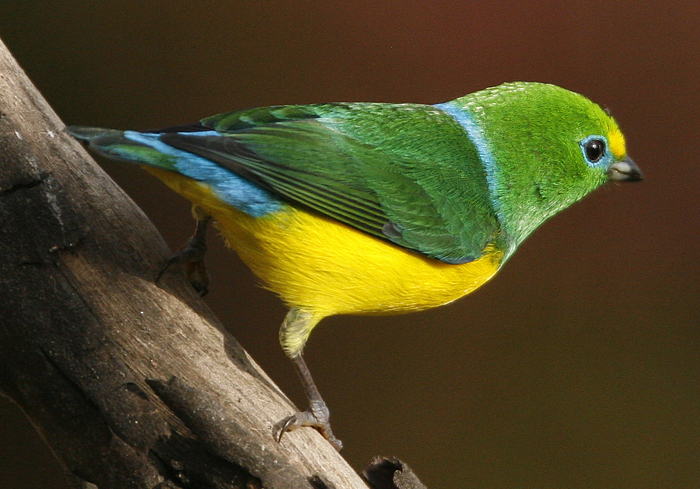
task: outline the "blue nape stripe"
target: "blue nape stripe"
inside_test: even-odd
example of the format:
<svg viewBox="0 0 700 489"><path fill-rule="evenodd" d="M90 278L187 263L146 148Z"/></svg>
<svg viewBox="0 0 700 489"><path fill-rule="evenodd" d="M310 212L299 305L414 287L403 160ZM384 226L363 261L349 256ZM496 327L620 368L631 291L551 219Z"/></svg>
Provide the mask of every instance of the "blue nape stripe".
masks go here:
<svg viewBox="0 0 700 489"><path fill-rule="evenodd" d="M223 137L218 131L212 130L210 131L190 131L178 132L177 134L189 136L219 136Z"/></svg>
<svg viewBox="0 0 700 489"><path fill-rule="evenodd" d="M283 205L279 199L267 191L209 160L191 153L174 148L158 140L159 134L124 131L124 138L152 148L164 154L173 158L174 162L173 169L185 176L209 185L213 193L225 203L254 217L259 217L280 210ZM195 133L187 133L188 135L205 136L219 135L215 130Z"/></svg>
<svg viewBox="0 0 700 489"><path fill-rule="evenodd" d="M500 222L504 224L504 217L502 213L498 189L500 188L498 166L491 149L482 129L472 118L470 113L454 101L434 105L435 107L444 111L452 117L464 128L469 138L476 148L485 170L491 201Z"/></svg>

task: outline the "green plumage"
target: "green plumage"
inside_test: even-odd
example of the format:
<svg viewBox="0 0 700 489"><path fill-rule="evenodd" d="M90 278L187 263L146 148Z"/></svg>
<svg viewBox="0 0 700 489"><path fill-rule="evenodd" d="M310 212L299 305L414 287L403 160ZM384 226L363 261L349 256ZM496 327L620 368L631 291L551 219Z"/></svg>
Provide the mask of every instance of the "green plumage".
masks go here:
<svg viewBox="0 0 700 489"><path fill-rule="evenodd" d="M285 419L280 432L310 425L317 428L339 449L341 445L330 430L328 411L300 354L312 329L324 316L340 313L404 312L435 307L463 296L490 279L529 234L544 221L608 181L640 181L642 173L627 156L624 139L614 120L586 98L555 86L536 83L511 83L488 89L439 105L356 103L269 107L221 114L194 124L145 133L74 127L69 130L100 153L181 174L191 180L163 171L157 175L217 218L229 240L260 278L291 306L280 333L280 341L301 375L311 408ZM318 218L317 212L388 242L384 244L352 230ZM389 242L421 254L406 253ZM200 224L197 236L202 240L204 226Z"/></svg>
<svg viewBox="0 0 700 489"><path fill-rule="evenodd" d="M241 178L270 193L268 200L278 199L309 208L375 236L448 263L464 263L478 258L489 243L494 243L508 255L542 222L606 182L612 165L625 159L624 141L614 120L586 98L552 85L533 83L509 83L434 106L415 104L349 103L269 107L226 113L204 119L198 124L142 133L73 128L73 133L107 155L173 170L214 185L225 179L228 189ZM603 162L587 162L582 143L592 136L606 144ZM245 210L240 201L246 197L221 191L221 199ZM205 160L227 174L215 176L201 164ZM617 154L613 154L608 137L617 137Z"/></svg>
<svg viewBox="0 0 700 489"><path fill-rule="evenodd" d="M569 206L608 181L608 173L611 165L626 158L624 140L615 121L598 106L583 96L552 85L532 83L511 83L488 89L460 98L454 102L473 115L476 122L482 128L494 161L491 194L500 216L501 224L511 252L537 227L548 218ZM586 161L580 145L585 138L593 135L601 137L605 141L607 150L603 160L594 165ZM618 155L612 154L609 138L610 133L618 135L622 142L622 148L616 148Z"/></svg>
<svg viewBox="0 0 700 489"><path fill-rule="evenodd" d="M208 158L256 182L289 200L299 203L374 235L445 261L462 262L478 257L485 246L493 238L498 226L490 200L484 172L475 148L459 124L447 114L431 106L379 104L334 104L298 107L291 106L226 114L203 120L202 124L230 136L165 135L162 140L170 145ZM449 199L459 200L464 204L459 211L449 204ZM421 137L409 137L416 132Z"/></svg>

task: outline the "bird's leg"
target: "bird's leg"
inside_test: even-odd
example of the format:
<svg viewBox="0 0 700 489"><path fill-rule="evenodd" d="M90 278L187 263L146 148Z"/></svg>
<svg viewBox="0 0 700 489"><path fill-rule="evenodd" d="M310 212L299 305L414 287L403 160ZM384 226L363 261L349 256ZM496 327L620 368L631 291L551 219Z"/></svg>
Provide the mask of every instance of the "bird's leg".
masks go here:
<svg viewBox="0 0 700 489"><path fill-rule="evenodd" d="M285 420L279 433L278 440L280 440L284 432L294 430L301 427L312 427L318 430L333 446L339 452L342 448L342 442L334 436L330 424L330 413L328 408L321 396L312 378L309 370L302 356L303 355L299 355L291 359L294 365L300 378L309 402L309 408L305 411L301 411L296 413Z"/></svg>
<svg viewBox="0 0 700 489"><path fill-rule="evenodd" d="M283 421L277 439L279 443L285 431L290 431L303 427L312 427L318 430L339 452L342 448L342 442L334 436L330 424L330 412L319 391L303 358L301 351L311 330L320 319L313 314L302 310L292 309L286 317L280 332L281 343L293 363L300 379L309 403L309 408L305 411L299 411Z"/></svg>
<svg viewBox="0 0 700 489"><path fill-rule="evenodd" d="M192 213L196 220L196 228L194 233L181 250L170 258L158 274L156 281L159 281L163 274L172 266L176 264L185 266L186 275L188 280L199 295L204 297L208 292L209 278L204 260L207 248L206 243L206 230L211 217L200 208L193 205Z"/></svg>

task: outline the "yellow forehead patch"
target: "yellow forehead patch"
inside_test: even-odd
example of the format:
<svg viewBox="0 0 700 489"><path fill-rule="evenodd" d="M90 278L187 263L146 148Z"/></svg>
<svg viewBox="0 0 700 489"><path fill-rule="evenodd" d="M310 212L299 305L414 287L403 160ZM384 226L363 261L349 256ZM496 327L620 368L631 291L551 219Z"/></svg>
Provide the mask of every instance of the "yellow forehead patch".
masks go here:
<svg viewBox="0 0 700 489"><path fill-rule="evenodd" d="M626 145L624 137L621 132L617 127L613 127L608 133L607 137L611 152L618 160L623 158L626 154Z"/></svg>

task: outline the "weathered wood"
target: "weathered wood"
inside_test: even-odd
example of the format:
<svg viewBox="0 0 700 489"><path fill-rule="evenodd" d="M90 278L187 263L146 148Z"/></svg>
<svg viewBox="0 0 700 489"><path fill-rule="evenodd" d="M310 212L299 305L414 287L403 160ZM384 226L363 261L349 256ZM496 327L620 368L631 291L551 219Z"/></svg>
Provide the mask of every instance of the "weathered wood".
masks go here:
<svg viewBox="0 0 700 489"><path fill-rule="evenodd" d="M377 457L366 467L362 474L363 479L374 489L427 489L408 466L398 459L394 457Z"/></svg>
<svg viewBox="0 0 700 489"><path fill-rule="evenodd" d="M310 428L287 434L279 445L273 438L274 424L294 412L290 402L228 334L178 273L167 273L157 285L154 279L170 252L148 219L63 130L62 124L0 42L0 298L0 390L20 406L66 468L76 487L123 488L159 487L164 488L367 488L360 478L319 434Z"/></svg>

